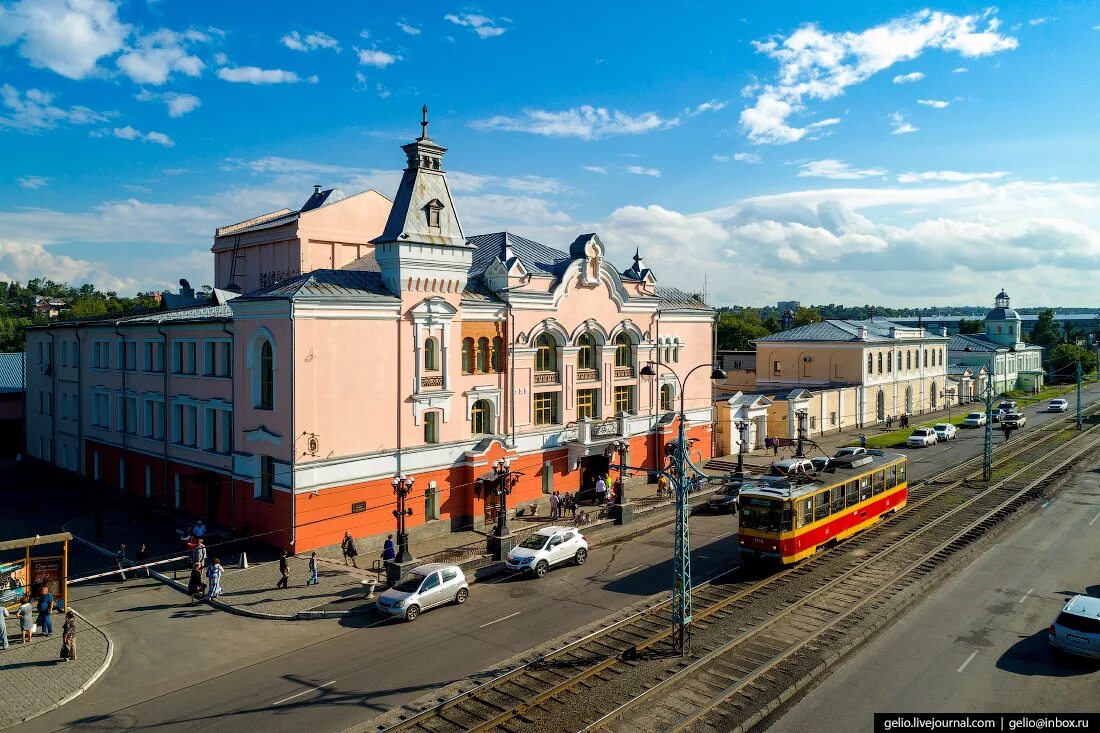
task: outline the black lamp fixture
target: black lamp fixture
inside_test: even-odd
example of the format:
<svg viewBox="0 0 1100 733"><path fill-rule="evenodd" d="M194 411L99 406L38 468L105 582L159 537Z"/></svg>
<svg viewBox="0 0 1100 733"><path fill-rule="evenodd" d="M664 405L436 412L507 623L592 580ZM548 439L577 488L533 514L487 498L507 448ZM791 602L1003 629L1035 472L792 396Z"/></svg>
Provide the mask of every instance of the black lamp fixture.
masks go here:
<svg viewBox="0 0 1100 733"><path fill-rule="evenodd" d="M412 516L413 509L405 506L406 499L413 489L415 477L399 473L394 475L391 484L397 500L397 508L392 512L397 521L397 544L396 563L412 562L413 558L408 546L408 536L406 531L405 520L407 516Z"/></svg>

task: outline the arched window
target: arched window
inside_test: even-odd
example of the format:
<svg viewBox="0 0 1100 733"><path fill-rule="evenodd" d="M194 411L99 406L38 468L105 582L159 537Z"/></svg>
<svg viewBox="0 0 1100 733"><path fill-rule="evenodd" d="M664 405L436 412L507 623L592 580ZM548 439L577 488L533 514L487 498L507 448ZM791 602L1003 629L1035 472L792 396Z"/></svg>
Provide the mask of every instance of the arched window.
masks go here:
<svg viewBox="0 0 1100 733"><path fill-rule="evenodd" d="M877 370L879 374L883 374L883 354L879 353L877 356Z"/></svg>
<svg viewBox="0 0 1100 733"><path fill-rule="evenodd" d="M933 410L937 408L937 385L933 382L931 386L930 397L931 403L930 405Z"/></svg>
<svg viewBox="0 0 1100 733"><path fill-rule="evenodd" d="M424 340L423 351L423 368L427 371L434 371L439 370L437 342L435 338L428 338Z"/></svg>
<svg viewBox="0 0 1100 733"><path fill-rule="evenodd" d="M492 434L491 419L492 412L489 400L478 400L473 405L471 411L471 418L472 432L475 434Z"/></svg>
<svg viewBox="0 0 1100 733"><path fill-rule="evenodd" d="M466 374L470 374L474 372L475 356L475 343L473 338L468 338L463 339L462 346L462 372Z"/></svg>
<svg viewBox="0 0 1100 733"><path fill-rule="evenodd" d="M923 349L923 365L926 369L929 366L928 361L928 349L924 348L926 349Z"/></svg>
<svg viewBox="0 0 1100 733"><path fill-rule="evenodd" d="M886 370L888 373L892 371L892 361L893 351L891 350L887 355L887 366Z"/></svg>
<svg viewBox="0 0 1100 733"><path fill-rule="evenodd" d="M673 349L672 356L672 362L679 362L680 351L681 349L680 342L676 341Z"/></svg>
<svg viewBox="0 0 1100 733"><path fill-rule="evenodd" d="M274 410L274 367L273 348L271 342L265 338L260 347L259 360L259 393L256 408L266 410Z"/></svg>
<svg viewBox="0 0 1100 733"><path fill-rule="evenodd" d="M620 333L615 340L615 367L629 367L633 366L633 345L629 336L625 333Z"/></svg>
<svg viewBox="0 0 1100 733"><path fill-rule="evenodd" d="M476 360L476 371L483 373L489 371L489 339L485 337L478 338Z"/></svg>
<svg viewBox="0 0 1100 733"><path fill-rule="evenodd" d="M498 373L503 371L503 354L504 346L502 337L494 337L492 341L491 354L491 367L493 371Z"/></svg>
<svg viewBox="0 0 1100 733"><path fill-rule="evenodd" d="M661 411L673 411L673 405L672 388L670 384L663 384L660 389L659 402Z"/></svg>
<svg viewBox="0 0 1100 733"><path fill-rule="evenodd" d="M536 363L535 368L537 372L556 372L558 368L557 363L557 345L553 338L548 334L544 333L535 339L536 353Z"/></svg>
<svg viewBox="0 0 1100 733"><path fill-rule="evenodd" d="M596 369L596 343L594 337L586 333L579 337L577 342L579 347L577 358L577 369Z"/></svg>
<svg viewBox="0 0 1100 733"><path fill-rule="evenodd" d="M912 355L911 351L907 350L906 353L906 370L912 369L912 361L911 357Z"/></svg>
<svg viewBox="0 0 1100 733"><path fill-rule="evenodd" d="M872 353L868 353L867 358L867 374L871 376L874 372L874 358Z"/></svg>

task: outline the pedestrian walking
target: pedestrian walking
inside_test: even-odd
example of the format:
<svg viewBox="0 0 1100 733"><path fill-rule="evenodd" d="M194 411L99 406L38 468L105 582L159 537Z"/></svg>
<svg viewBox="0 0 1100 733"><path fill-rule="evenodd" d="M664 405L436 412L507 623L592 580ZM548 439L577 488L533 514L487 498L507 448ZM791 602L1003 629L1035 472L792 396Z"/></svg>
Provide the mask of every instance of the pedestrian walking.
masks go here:
<svg viewBox="0 0 1100 733"><path fill-rule="evenodd" d="M317 585L319 582L317 560L317 553L312 551L309 563L310 576L306 583L307 586L311 584Z"/></svg>
<svg viewBox="0 0 1100 733"><path fill-rule="evenodd" d="M859 439L860 447L866 449L867 443L867 437L865 433L859 433Z"/></svg>
<svg viewBox="0 0 1100 733"><path fill-rule="evenodd" d="M192 553L192 558L193 562L198 564L201 567L205 567L207 562L207 549L202 539L199 539Z"/></svg>
<svg viewBox="0 0 1100 733"><path fill-rule="evenodd" d="M575 521L577 514L578 504L577 493L572 491L569 495L569 507L572 517Z"/></svg>
<svg viewBox="0 0 1100 733"><path fill-rule="evenodd" d="M357 551L352 537L349 531L345 531L344 537L341 543L342 553L344 558L345 566L347 566L350 560L352 567L358 568L356 561Z"/></svg>
<svg viewBox="0 0 1100 733"><path fill-rule="evenodd" d="M1013 428L1010 426L1006 425L1002 425L1002 430L1006 441L1009 441Z"/></svg>
<svg viewBox="0 0 1100 733"><path fill-rule="evenodd" d="M54 599L47 585L42 585L37 603L38 618L37 623L39 627L41 635L45 637L49 637L53 634L52 619L52 614Z"/></svg>
<svg viewBox="0 0 1100 733"><path fill-rule="evenodd" d="M390 534L384 542L383 551L381 557L384 562L389 562L396 559L396 552L392 534Z"/></svg>
<svg viewBox="0 0 1100 733"><path fill-rule="evenodd" d="M549 501L550 505L550 519L557 519L559 515L560 501L557 492L551 494Z"/></svg>
<svg viewBox="0 0 1100 733"><path fill-rule="evenodd" d="M207 599L211 600L222 594L220 583L223 571L219 558L214 558L212 564L207 567L206 573L209 583L207 590Z"/></svg>
<svg viewBox="0 0 1100 733"><path fill-rule="evenodd" d="M75 612L70 608L66 613L62 631L62 644L60 652L60 658L69 661L76 660L76 619Z"/></svg>
<svg viewBox="0 0 1100 733"><path fill-rule="evenodd" d="M121 543L119 549L116 553L115 558L116 571L117 570L122 581L126 581L126 576L124 570L124 566L127 560L126 557L126 545Z"/></svg>
<svg viewBox="0 0 1100 733"><path fill-rule="evenodd" d="M202 566L196 562L192 566L191 572L188 584L188 593L191 598L191 604L202 598L206 590L206 584L202 582Z"/></svg>
<svg viewBox="0 0 1100 733"><path fill-rule="evenodd" d="M145 543L141 543L138 548L135 554L135 565L139 566L145 564L148 560L148 551ZM150 577L149 569L144 567L142 571L146 577Z"/></svg>
<svg viewBox="0 0 1100 733"><path fill-rule="evenodd" d="M10 614L8 612L6 606L2 603L0 603L0 643L2 643L2 649L5 650L9 649L9 643L7 629L7 620Z"/></svg>
<svg viewBox="0 0 1100 733"><path fill-rule="evenodd" d="M34 627L33 609L29 595L24 595L21 599L21 603L17 611L17 615L19 619L21 635L21 642L25 644L30 642Z"/></svg>
<svg viewBox="0 0 1100 733"><path fill-rule="evenodd" d="M606 499L607 485L603 476L600 476L597 481L595 486L596 498L596 504L603 503Z"/></svg>
<svg viewBox="0 0 1100 733"><path fill-rule="evenodd" d="M284 549L279 560L279 571L281 577L276 586L277 590L279 588L286 589L288 586L288 582L290 571L287 558L288 554L286 550Z"/></svg>

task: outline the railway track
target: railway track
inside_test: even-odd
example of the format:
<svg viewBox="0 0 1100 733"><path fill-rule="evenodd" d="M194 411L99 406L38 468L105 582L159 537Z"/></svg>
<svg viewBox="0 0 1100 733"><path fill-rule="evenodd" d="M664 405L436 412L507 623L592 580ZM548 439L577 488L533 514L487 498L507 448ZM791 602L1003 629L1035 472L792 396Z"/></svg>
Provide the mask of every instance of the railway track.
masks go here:
<svg viewBox="0 0 1100 733"><path fill-rule="evenodd" d="M671 635L668 600L661 601L479 685L404 718L380 731L410 731L577 730L600 720L598 727L653 729L638 725L631 713L658 692L644 692L655 684L660 691L675 674L691 675L694 668L701 679L718 680L685 686L685 693L698 705L714 699L731 699L739 693L716 698L735 677L715 674L707 664L716 664L732 650L716 653L730 638L743 640L746 655L760 662L774 658L775 642L765 629L775 628L774 614L761 615L760 608L780 609L780 618L797 617L796 608L816 608L811 601L821 593L836 592L816 614L842 612L844 599L865 606L865 593L853 594L853 582L863 582L884 563L902 557L903 548L919 548L948 531L947 522L998 509L988 503L1001 500L1010 476L978 491L967 483L980 474L980 456L911 486L909 504L902 513L844 542L845 553L822 553L800 564L764 578L750 576L736 568L694 588L693 646L701 649L688 667L668 658L665 642ZM1032 440L1000 445L995 455L995 468L1016 477L1081 439L1065 441L1066 419L1059 419L1029 434ZM681 705L676 714L683 718L692 708ZM726 635L708 644L703 637ZM642 668L661 667L656 673ZM712 715L723 715L717 707Z"/></svg>

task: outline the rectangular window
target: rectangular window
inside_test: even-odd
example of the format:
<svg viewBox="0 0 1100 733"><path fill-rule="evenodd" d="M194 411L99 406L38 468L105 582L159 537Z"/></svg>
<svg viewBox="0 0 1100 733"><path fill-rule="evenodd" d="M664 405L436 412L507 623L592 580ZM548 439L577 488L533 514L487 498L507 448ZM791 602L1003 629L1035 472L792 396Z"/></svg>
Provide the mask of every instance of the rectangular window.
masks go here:
<svg viewBox="0 0 1100 733"><path fill-rule="evenodd" d="M126 465L125 458L119 457L119 489L126 489Z"/></svg>
<svg viewBox="0 0 1100 733"><path fill-rule="evenodd" d="M624 413L632 413L634 410L634 386L616 386L614 389L614 409L616 414Z"/></svg>
<svg viewBox="0 0 1100 733"><path fill-rule="evenodd" d="M150 499L152 491L152 485L153 479L151 466L146 465L145 470L145 497Z"/></svg>
<svg viewBox="0 0 1100 733"><path fill-rule="evenodd" d="M178 509L181 505L182 499L182 494L181 477L177 472L174 476L174 507Z"/></svg>
<svg viewBox="0 0 1100 733"><path fill-rule="evenodd" d="M110 395L104 392L95 392L92 396L92 425L101 428L110 428Z"/></svg>
<svg viewBox="0 0 1100 733"><path fill-rule="evenodd" d="M197 373L196 354L197 343L193 341L175 341L173 344L173 373L192 375Z"/></svg>
<svg viewBox="0 0 1100 733"><path fill-rule="evenodd" d="M849 507L853 506L858 503L859 499L858 481L851 481L846 484L846 506Z"/></svg>
<svg viewBox="0 0 1100 733"><path fill-rule="evenodd" d="M896 466L885 469L886 477L886 489L892 489L896 487Z"/></svg>
<svg viewBox="0 0 1100 733"><path fill-rule="evenodd" d="M204 450L226 454L231 451L231 418L232 414L231 410L212 407L206 407L204 411L204 423L203 446Z"/></svg>
<svg viewBox="0 0 1100 733"><path fill-rule="evenodd" d="M832 487L831 492L831 514L837 514L842 512L845 506L845 487L841 485Z"/></svg>
<svg viewBox="0 0 1100 733"><path fill-rule="evenodd" d="M873 476L873 495L878 495L882 493L884 489L884 471L876 471Z"/></svg>
<svg viewBox="0 0 1100 733"><path fill-rule="evenodd" d="M38 414L45 414L45 393L41 389L38 393Z"/></svg>
<svg viewBox="0 0 1100 733"><path fill-rule="evenodd" d="M126 433L134 435L138 434L138 397L135 395L127 395L124 401L125 407Z"/></svg>
<svg viewBox="0 0 1100 733"><path fill-rule="evenodd" d="M434 444L439 442L439 426L438 422L439 416L439 412L432 411L424 414L424 442L430 444Z"/></svg>
<svg viewBox="0 0 1100 733"><path fill-rule="evenodd" d="M137 341L125 340L119 343L119 362L120 368L129 371L137 371Z"/></svg>
<svg viewBox="0 0 1100 733"><path fill-rule="evenodd" d="M424 515L426 521L438 520L440 518L441 508L440 503L441 495L438 487L435 481L430 481L427 489L425 493L425 510Z"/></svg>
<svg viewBox="0 0 1100 733"><path fill-rule="evenodd" d="M71 343L71 365L74 367L79 367L80 356L79 355L79 343L75 341Z"/></svg>
<svg viewBox="0 0 1100 733"><path fill-rule="evenodd" d="M163 341L147 340L143 344L143 370L152 373L162 373L164 370L164 345Z"/></svg>
<svg viewBox="0 0 1100 733"><path fill-rule="evenodd" d="M591 419L595 419L599 417L599 410L598 391L595 389L582 389L577 391L577 418L582 419L586 417Z"/></svg>
<svg viewBox="0 0 1100 733"><path fill-rule="evenodd" d="M110 369L110 344L106 341L96 341L92 343L92 368L97 369Z"/></svg>
<svg viewBox="0 0 1100 733"><path fill-rule="evenodd" d="M183 429L183 405L175 402L172 406L172 442L178 444L182 443Z"/></svg>
<svg viewBox="0 0 1100 733"><path fill-rule="evenodd" d="M67 342L61 340L60 345L60 365L64 367L68 366L68 351Z"/></svg>
<svg viewBox="0 0 1100 733"><path fill-rule="evenodd" d="M206 376L227 377L231 376L231 365L232 361L230 343L229 341L204 341L203 374Z"/></svg>
<svg viewBox="0 0 1100 733"><path fill-rule="evenodd" d="M260 456L260 469L259 484L257 488L257 498L269 501L273 501L275 472L274 459L270 456Z"/></svg>
<svg viewBox="0 0 1100 733"><path fill-rule="evenodd" d="M822 491L814 496L814 518L816 522L824 519L829 516L830 509L829 496L829 491Z"/></svg>
<svg viewBox="0 0 1100 733"><path fill-rule="evenodd" d="M793 522L794 516L789 502L785 502L782 510L780 530L782 532L789 532L793 530Z"/></svg>
<svg viewBox="0 0 1100 733"><path fill-rule="evenodd" d="M183 444L190 447L197 447L198 425L198 407L195 405L183 405L184 432L183 436Z"/></svg>
<svg viewBox="0 0 1100 733"><path fill-rule="evenodd" d="M94 480L100 480L100 457L98 451L93 451L92 455L93 471L92 470Z"/></svg>
<svg viewBox="0 0 1100 733"><path fill-rule="evenodd" d="M834 411L830 413L830 425L835 427L837 424L837 413Z"/></svg>
<svg viewBox="0 0 1100 733"><path fill-rule="evenodd" d="M535 393L534 400L534 423L537 425L551 425L559 423L559 411L560 393L555 392Z"/></svg>
<svg viewBox="0 0 1100 733"><path fill-rule="evenodd" d="M906 482L906 468L907 464L903 461L897 465L897 484L900 485Z"/></svg>
<svg viewBox="0 0 1100 733"><path fill-rule="evenodd" d="M813 515L813 498L807 498L802 503L802 524L803 526L811 524L814 520Z"/></svg>
<svg viewBox="0 0 1100 733"><path fill-rule="evenodd" d="M860 486L860 502L865 501L871 497L871 479L870 474L859 478Z"/></svg>
<svg viewBox="0 0 1100 733"><path fill-rule="evenodd" d="M773 360L773 375L781 375L781 360Z"/></svg>

